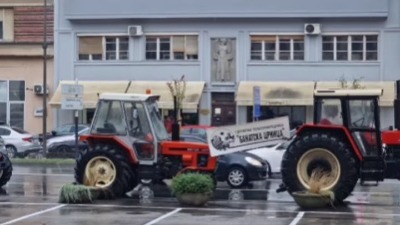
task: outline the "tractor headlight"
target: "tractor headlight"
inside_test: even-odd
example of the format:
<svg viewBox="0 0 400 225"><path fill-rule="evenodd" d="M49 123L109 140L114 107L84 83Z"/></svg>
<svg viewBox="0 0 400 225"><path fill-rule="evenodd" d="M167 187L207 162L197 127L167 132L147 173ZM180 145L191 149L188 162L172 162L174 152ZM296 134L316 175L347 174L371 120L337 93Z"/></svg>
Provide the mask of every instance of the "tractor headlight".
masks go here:
<svg viewBox="0 0 400 225"><path fill-rule="evenodd" d="M254 166L258 167L262 167L262 163L258 160L251 157L246 156L245 159L248 163Z"/></svg>

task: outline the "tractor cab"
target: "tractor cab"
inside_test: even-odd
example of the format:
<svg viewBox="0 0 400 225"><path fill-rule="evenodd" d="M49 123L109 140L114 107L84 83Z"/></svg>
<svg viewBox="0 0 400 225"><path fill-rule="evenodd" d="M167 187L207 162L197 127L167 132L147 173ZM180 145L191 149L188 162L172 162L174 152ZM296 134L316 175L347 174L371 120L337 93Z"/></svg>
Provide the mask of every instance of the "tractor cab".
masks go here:
<svg viewBox="0 0 400 225"><path fill-rule="evenodd" d="M99 100L96 112L91 129L90 135L106 136L113 137L119 142L134 150L136 159L142 164L152 164L156 162L159 151L159 143L164 140L167 140L169 136L159 114L159 109L157 104L158 96L151 95L131 94L102 94Z"/></svg>
<svg viewBox="0 0 400 225"><path fill-rule="evenodd" d="M341 129L346 133L348 132L351 136L350 140L353 140L356 148L356 153L359 158L370 157L376 157L380 158L382 155L382 145L380 127L379 105L378 104L379 96L383 95L383 90L379 89L373 90L356 89L352 90L315 90L314 97L314 124L329 127L333 129Z"/></svg>

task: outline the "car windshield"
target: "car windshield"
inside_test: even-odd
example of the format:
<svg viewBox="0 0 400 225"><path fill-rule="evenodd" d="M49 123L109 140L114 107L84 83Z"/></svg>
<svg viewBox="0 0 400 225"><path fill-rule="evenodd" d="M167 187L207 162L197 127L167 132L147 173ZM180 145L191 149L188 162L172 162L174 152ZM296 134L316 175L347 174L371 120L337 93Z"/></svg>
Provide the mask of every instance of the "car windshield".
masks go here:
<svg viewBox="0 0 400 225"><path fill-rule="evenodd" d="M28 132L24 130L17 127L12 127L13 130L20 134L28 134Z"/></svg>
<svg viewBox="0 0 400 225"><path fill-rule="evenodd" d="M158 140L165 140L169 138L168 133L162 121L158 106L156 100L151 100L146 103L146 107L147 106L149 112L150 120L154 129L155 134Z"/></svg>
<svg viewBox="0 0 400 225"><path fill-rule="evenodd" d="M86 128L78 132L79 135L84 135L89 134L89 128Z"/></svg>
<svg viewBox="0 0 400 225"><path fill-rule="evenodd" d="M71 125L65 125L61 126L55 129L57 130L54 130L58 133L68 133L70 131L71 127Z"/></svg>

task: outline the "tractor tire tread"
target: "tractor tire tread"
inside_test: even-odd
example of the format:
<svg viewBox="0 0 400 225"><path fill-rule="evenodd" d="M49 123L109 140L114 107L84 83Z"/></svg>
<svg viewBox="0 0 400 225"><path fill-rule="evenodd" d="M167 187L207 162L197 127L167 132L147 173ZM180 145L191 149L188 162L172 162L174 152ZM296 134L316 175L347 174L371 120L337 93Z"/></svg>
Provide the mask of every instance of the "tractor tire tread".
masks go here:
<svg viewBox="0 0 400 225"><path fill-rule="evenodd" d="M341 169L341 176L337 184L333 189L335 196L337 202L341 202L351 194L358 180L358 161L348 144L334 135L326 132L318 133L309 133L297 137L284 154L281 165L282 179L289 193L297 191L302 191L305 189L297 177L297 163L301 156L308 150L314 148L320 148L327 149L335 155L339 161Z"/></svg>
<svg viewBox="0 0 400 225"><path fill-rule="evenodd" d="M3 172L1 177L0 178L0 187L4 186L11 178L13 169L12 164L10 160L7 155L3 154L2 164L3 163L4 163Z"/></svg>
<svg viewBox="0 0 400 225"><path fill-rule="evenodd" d="M107 188L110 195L114 197L121 197L127 192L133 189L137 184L134 172L128 160L128 156L123 152L119 150L117 146L106 144L95 144L93 148L87 148L79 152L76 158L75 173L75 179L78 184L83 184L83 182L86 165L90 159L94 156L102 155L107 157L114 162L117 172L117 176L115 180L111 186Z"/></svg>

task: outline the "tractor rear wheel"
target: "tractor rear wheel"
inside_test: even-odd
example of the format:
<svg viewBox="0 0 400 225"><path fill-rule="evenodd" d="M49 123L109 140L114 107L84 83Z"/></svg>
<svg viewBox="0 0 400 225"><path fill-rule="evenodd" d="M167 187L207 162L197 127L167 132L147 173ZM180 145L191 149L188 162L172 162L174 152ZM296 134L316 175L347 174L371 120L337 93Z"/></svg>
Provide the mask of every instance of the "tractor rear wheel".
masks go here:
<svg viewBox="0 0 400 225"><path fill-rule="evenodd" d="M0 187L4 186L10 179L12 175L12 170L13 170L11 162L7 156L7 155L0 153L1 156L0 163L3 165L1 169L0 167Z"/></svg>
<svg viewBox="0 0 400 225"><path fill-rule="evenodd" d="M114 197L118 197L122 196L127 192L133 189L137 184L137 179L127 158L116 146L105 144L95 144L94 146L79 152L76 160L75 173L75 178L76 182L88 186L92 186L102 188Z"/></svg>
<svg viewBox="0 0 400 225"><path fill-rule="evenodd" d="M329 173L331 179L321 187L321 191L333 191L336 201L341 202L351 194L358 180L358 163L348 144L330 133L309 133L298 136L289 147L283 156L281 173L283 181L289 193L306 190L310 189L309 181L312 173L317 168L321 169L325 172Z"/></svg>

